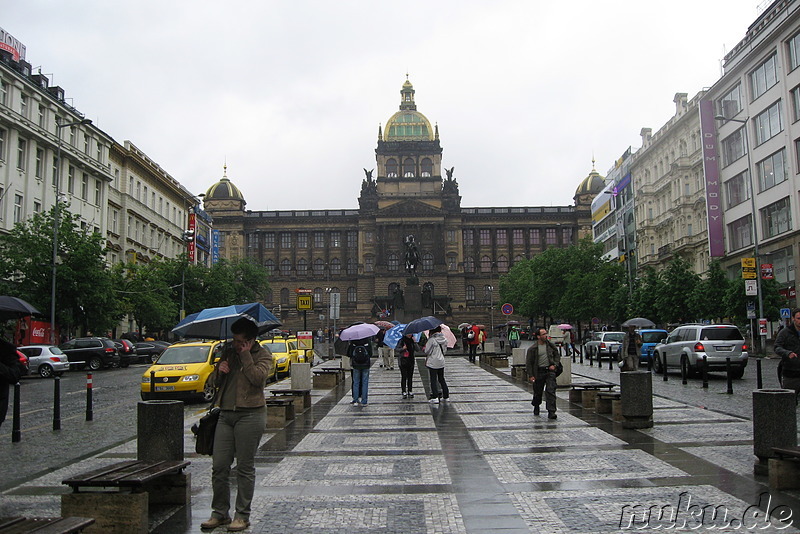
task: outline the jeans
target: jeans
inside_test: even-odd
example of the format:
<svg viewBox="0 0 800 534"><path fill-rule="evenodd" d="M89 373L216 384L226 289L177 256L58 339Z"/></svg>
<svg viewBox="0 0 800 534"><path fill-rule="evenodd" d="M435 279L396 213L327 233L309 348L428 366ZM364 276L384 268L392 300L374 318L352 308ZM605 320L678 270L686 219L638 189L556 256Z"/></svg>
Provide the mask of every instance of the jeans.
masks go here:
<svg viewBox="0 0 800 534"><path fill-rule="evenodd" d="M360 398L361 404L368 404L368 395L369 369L358 369L352 368L352 392L353 402L358 402Z"/></svg>
<svg viewBox="0 0 800 534"><path fill-rule="evenodd" d="M435 369L431 368L428 368L429 372L431 389L431 399L440 398L449 399L449 389L445 381L444 374L444 368ZM441 393L439 390L439 386L441 386Z"/></svg>
<svg viewBox="0 0 800 534"><path fill-rule="evenodd" d="M406 358L400 359L399 367L401 372L401 388L402 392L408 393L412 392L415 363L415 359L411 356ZM409 360L411 361L405 364L405 360Z"/></svg>
<svg viewBox="0 0 800 534"><path fill-rule="evenodd" d="M239 411L225 410L221 411L214 438L214 450L212 458L212 515L221 518L229 518L230 506L230 474L232 462L236 460L236 473L237 490L235 506L235 517L248 520L250 515L255 483L255 471L254 459L266 425L266 406Z"/></svg>
<svg viewBox="0 0 800 534"><path fill-rule="evenodd" d="M469 347L469 361L471 362L475 362L476 360L476 356L478 343L474 344L470 344Z"/></svg>
<svg viewBox="0 0 800 534"><path fill-rule="evenodd" d="M538 368L537 377L533 384L533 396L532 403L535 407L541 405L543 394L544 393L547 413L556 413L556 380L555 371L552 371L547 368Z"/></svg>

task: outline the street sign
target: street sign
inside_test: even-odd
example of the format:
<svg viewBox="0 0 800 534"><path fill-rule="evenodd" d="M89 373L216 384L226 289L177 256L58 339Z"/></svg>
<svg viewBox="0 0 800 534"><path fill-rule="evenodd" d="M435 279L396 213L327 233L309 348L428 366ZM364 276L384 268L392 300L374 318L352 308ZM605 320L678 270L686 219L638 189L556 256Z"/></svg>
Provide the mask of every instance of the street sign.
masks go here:
<svg viewBox="0 0 800 534"><path fill-rule="evenodd" d="M759 335L764 336L768 335L767 334L767 321L765 318L761 318L757 321L759 321Z"/></svg>
<svg viewBox="0 0 800 534"><path fill-rule="evenodd" d="M297 331L298 348L302 350L309 350L313 349L313 333L310 331Z"/></svg>
<svg viewBox="0 0 800 534"><path fill-rule="evenodd" d="M769 263L761 264L761 279L774 279L774 275L773 264Z"/></svg>
<svg viewBox="0 0 800 534"><path fill-rule="evenodd" d="M757 280L753 279L745 279L745 292L746 296L757 296L758 294Z"/></svg>
<svg viewBox="0 0 800 534"><path fill-rule="evenodd" d="M340 318L340 293L336 292L337 293L330 293L330 299L329 314L331 319L336 320Z"/></svg>
<svg viewBox="0 0 800 534"><path fill-rule="evenodd" d="M305 294L298 294L297 299L297 310L313 310L313 295Z"/></svg>
<svg viewBox="0 0 800 534"><path fill-rule="evenodd" d="M509 315L513 314L514 310L514 309L513 305L509 303L504 303L501 308L501 312L505 315Z"/></svg>
<svg viewBox="0 0 800 534"><path fill-rule="evenodd" d="M755 302L749 300L746 304L747 313L746 314L747 319L755 319L756 317L756 309Z"/></svg>
<svg viewBox="0 0 800 534"><path fill-rule="evenodd" d="M781 308L780 311L780 317L783 319L789 319L791 316L791 312L790 308Z"/></svg>
<svg viewBox="0 0 800 534"><path fill-rule="evenodd" d="M755 279L757 278L756 267L756 262L755 258L741 258L742 272L742 278L746 280Z"/></svg>

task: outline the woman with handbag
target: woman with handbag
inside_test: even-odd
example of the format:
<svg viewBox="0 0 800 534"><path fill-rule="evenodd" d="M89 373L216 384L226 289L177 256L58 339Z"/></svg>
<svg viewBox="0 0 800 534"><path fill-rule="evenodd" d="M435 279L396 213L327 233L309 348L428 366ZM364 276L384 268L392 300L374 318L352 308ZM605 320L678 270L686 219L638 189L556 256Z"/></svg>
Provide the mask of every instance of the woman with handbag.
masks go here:
<svg viewBox="0 0 800 534"><path fill-rule="evenodd" d="M439 404L440 399L445 400L449 399L449 389L445 381L444 374L445 361L444 356L447 349L447 342L441 331L441 325L429 331L429 337L424 347L426 355L426 366L429 371L431 390L430 404Z"/></svg>
<svg viewBox="0 0 800 534"><path fill-rule="evenodd" d="M395 350L398 363L401 374L401 389L403 398L414 398L412 390L413 386L413 377L415 366L415 351L418 347L411 334L406 334L401 340L398 346Z"/></svg>
<svg viewBox="0 0 800 534"><path fill-rule="evenodd" d="M256 341L258 330L255 322L242 317L232 324L233 341L227 345L212 375L217 390L217 397L220 410L214 440L212 471L212 513L210 518L201 524L201 529L209 530L228 524L228 532L238 532L248 528L255 483L255 455L266 425L266 408L264 400L264 388L272 370L273 360L271 353ZM234 518L230 519L230 471L234 459L236 460L237 488Z"/></svg>

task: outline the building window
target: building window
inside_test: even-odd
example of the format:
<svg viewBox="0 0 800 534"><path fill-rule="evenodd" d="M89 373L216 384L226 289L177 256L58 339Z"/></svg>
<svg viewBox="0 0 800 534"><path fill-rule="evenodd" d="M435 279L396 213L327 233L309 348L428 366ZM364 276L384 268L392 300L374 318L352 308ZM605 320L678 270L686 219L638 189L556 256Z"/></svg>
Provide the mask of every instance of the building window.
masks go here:
<svg viewBox="0 0 800 534"><path fill-rule="evenodd" d="M725 188L727 204L728 209L750 199L748 185L749 181L747 172L745 171L737 175L725 182Z"/></svg>
<svg viewBox="0 0 800 534"><path fill-rule="evenodd" d="M26 170L27 145L27 140L20 138L18 140L18 157L17 168L21 170Z"/></svg>
<svg viewBox="0 0 800 534"><path fill-rule="evenodd" d="M341 261L337 258L335 258L331 260L330 264L331 274L333 275L337 275L341 274Z"/></svg>
<svg viewBox="0 0 800 534"><path fill-rule="evenodd" d="M308 233L306 232L298 232L296 238L297 236L297 247L303 249L309 248L308 247Z"/></svg>
<svg viewBox="0 0 800 534"><path fill-rule="evenodd" d="M119 214L118 210L112 210L112 218L111 225L112 233L117 234L118 234L118 224Z"/></svg>
<svg viewBox="0 0 800 534"><path fill-rule="evenodd" d="M290 292L288 288L282 288L280 292L280 305L283 306L288 306L289 302Z"/></svg>
<svg viewBox="0 0 800 534"><path fill-rule="evenodd" d="M84 134L84 153L87 155L91 154L90 153L91 143L91 139L88 135Z"/></svg>
<svg viewBox="0 0 800 534"><path fill-rule="evenodd" d="M264 235L264 248L267 249L274 249L275 247L275 233L273 232L266 232Z"/></svg>
<svg viewBox="0 0 800 534"><path fill-rule="evenodd" d="M504 256L500 256L497 260L497 266L498 272L505 273L507 273L509 269L509 264L508 259Z"/></svg>
<svg viewBox="0 0 800 534"><path fill-rule="evenodd" d="M433 166L431 158L423 158L421 165L421 177L428 177L432 176L433 170Z"/></svg>
<svg viewBox="0 0 800 534"><path fill-rule="evenodd" d="M288 276L291 272L291 262L287 259L285 259L281 261L280 266L280 274L283 276Z"/></svg>
<svg viewBox="0 0 800 534"><path fill-rule="evenodd" d="M514 265L516 265L516 264L526 260L526 259L524 256L518 255L514 258Z"/></svg>
<svg viewBox="0 0 800 534"><path fill-rule="evenodd" d="M789 197L786 197L760 210L762 226L765 238L769 238L788 231L792 229Z"/></svg>
<svg viewBox="0 0 800 534"><path fill-rule="evenodd" d="M334 248L338 248L341 247L341 232L339 231L331 231L330 234L330 246Z"/></svg>
<svg viewBox="0 0 800 534"><path fill-rule="evenodd" d="M94 204L99 206L101 203L101 193L102 189L101 186L101 182L99 179L95 179L95 200Z"/></svg>
<svg viewBox="0 0 800 534"><path fill-rule="evenodd" d="M787 45L789 60L789 72L800 66L800 33L797 33L791 38L787 41Z"/></svg>
<svg viewBox="0 0 800 534"><path fill-rule="evenodd" d="M456 231L454 230L447 230L446 234L446 238L448 243L455 243L456 241Z"/></svg>
<svg viewBox="0 0 800 534"><path fill-rule="evenodd" d="M68 177L67 190L69 194L74 194L75 180L75 169L72 165L68 165Z"/></svg>
<svg viewBox="0 0 800 534"><path fill-rule="evenodd" d="M425 253L422 257L422 271L426 273L432 273L434 269L434 260L433 255L429 253Z"/></svg>
<svg viewBox="0 0 800 534"><path fill-rule="evenodd" d="M479 232L480 246L491 246L491 234L489 229L481 229Z"/></svg>
<svg viewBox="0 0 800 534"><path fill-rule="evenodd" d="M454 254L448 254L447 257L447 262L448 270L451 271L456 271L457 269L457 256Z"/></svg>
<svg viewBox="0 0 800 534"><path fill-rule="evenodd" d="M756 99L777 83L777 55L774 53L755 69L750 75L752 100Z"/></svg>
<svg viewBox="0 0 800 534"><path fill-rule="evenodd" d="M292 246L291 232L280 232L280 248L285 249L290 249Z"/></svg>
<svg viewBox="0 0 800 534"><path fill-rule="evenodd" d="M37 201L34 201L33 208L34 213L41 213L42 210L42 206L41 202Z"/></svg>
<svg viewBox="0 0 800 534"><path fill-rule="evenodd" d="M522 229L512 229L512 244L517 246L524 245L524 234Z"/></svg>
<svg viewBox="0 0 800 534"><path fill-rule="evenodd" d="M504 246L507 245L507 238L508 234L506 229L497 229L496 232L496 245L500 246L500 245Z"/></svg>
<svg viewBox="0 0 800 534"><path fill-rule="evenodd" d="M76 129L74 125L69 127L69 136L68 141L71 146L75 146L76 138Z"/></svg>
<svg viewBox="0 0 800 534"><path fill-rule="evenodd" d="M355 259L350 257L347 261L347 275L357 275L357 263Z"/></svg>
<svg viewBox="0 0 800 534"><path fill-rule="evenodd" d="M484 273L491 273L492 271L492 261L490 257L488 256L483 256L481 259L481 272Z"/></svg>
<svg viewBox="0 0 800 534"><path fill-rule="evenodd" d="M365 266L365 272L373 272L374 270L374 258L371 256L365 256L365 263L364 268Z"/></svg>
<svg viewBox="0 0 800 534"><path fill-rule="evenodd" d="M562 228L562 244L568 246L573 244L573 228L569 227L565 228Z"/></svg>
<svg viewBox="0 0 800 534"><path fill-rule="evenodd" d="M259 234L254 232L246 234L246 243L248 249L257 249L259 242Z"/></svg>
<svg viewBox="0 0 800 534"><path fill-rule="evenodd" d="M398 177L398 166L397 161L393 158L389 158L386 163L386 169L387 177L394 178Z"/></svg>
<svg viewBox="0 0 800 534"><path fill-rule="evenodd" d="M8 86L4 81L0 80L0 104L4 105L5 106L7 105L8 93Z"/></svg>
<svg viewBox="0 0 800 534"><path fill-rule="evenodd" d="M15 194L14 199L14 211L13 220L15 224L22 222L22 211L23 199L22 195Z"/></svg>
<svg viewBox="0 0 800 534"><path fill-rule="evenodd" d="M464 269L465 273L474 273L475 271L475 266L474 259L471 257L466 257L464 260Z"/></svg>
<svg viewBox="0 0 800 534"><path fill-rule="evenodd" d="M298 260L297 267L297 274L301 276L304 276L308 274L308 263L306 259L302 258Z"/></svg>
<svg viewBox="0 0 800 534"><path fill-rule="evenodd" d="M98 140L96 144L96 149L97 147L96 154L96 158L98 162L102 163L103 161L103 154L102 145L99 140Z"/></svg>
<svg viewBox="0 0 800 534"><path fill-rule="evenodd" d="M413 159L407 157L403 162L403 177L415 177L415 167Z"/></svg>
<svg viewBox="0 0 800 534"><path fill-rule="evenodd" d="M472 285L466 285L465 297L467 301L474 301L475 299L475 287Z"/></svg>
<svg viewBox="0 0 800 534"><path fill-rule="evenodd" d="M540 237L540 229L536 228L532 228L534 229L530 229L529 233L530 245L533 246L538 246L541 244Z"/></svg>
<svg viewBox="0 0 800 534"><path fill-rule="evenodd" d="M0 161L4 161L5 159L5 151L7 132L5 129L0 128Z"/></svg>
<svg viewBox="0 0 800 534"><path fill-rule="evenodd" d="M744 127L740 128L729 136L722 140L721 144L722 160L723 166L727 166L745 155L746 148L744 141Z"/></svg>
<svg viewBox="0 0 800 534"><path fill-rule="evenodd" d="M320 276L324 274L324 268L325 264L323 260L318 258L319 259L314 260L313 267L313 274L316 276Z"/></svg>
<svg viewBox="0 0 800 534"><path fill-rule="evenodd" d="M474 234L472 229L466 229L462 231L462 236L463 242L465 247L474 245Z"/></svg>
<svg viewBox="0 0 800 534"><path fill-rule="evenodd" d="M318 287L316 287L313 291L313 301L315 306L322 306L323 304L323 292L322 288Z"/></svg>
<svg viewBox="0 0 800 534"><path fill-rule="evenodd" d="M87 173L82 173L81 190L81 197L84 201L88 200L88 177Z"/></svg>
<svg viewBox="0 0 800 534"><path fill-rule="evenodd" d="M779 100L763 112L756 116L754 120L756 140L756 145L759 145L773 137L783 130L781 114L781 101Z"/></svg>
<svg viewBox="0 0 800 534"><path fill-rule="evenodd" d="M274 261L271 259L267 259L264 264L265 270L266 270L268 275L272 275L274 273L275 267Z"/></svg>
<svg viewBox="0 0 800 534"><path fill-rule="evenodd" d="M44 154L44 150L40 148L37 148L36 151L35 170L35 174L36 178L42 178L42 172Z"/></svg>
<svg viewBox="0 0 800 534"><path fill-rule="evenodd" d="M324 248L325 246L324 232L315 232L313 233L314 243L314 248Z"/></svg>
<svg viewBox="0 0 800 534"><path fill-rule="evenodd" d="M44 106L40 105L38 107L38 124L40 128L45 128L46 126L46 110Z"/></svg>
<svg viewBox="0 0 800 534"><path fill-rule="evenodd" d="M357 291L355 287L348 287L347 292L347 302L351 304L356 303L357 301Z"/></svg>
<svg viewBox="0 0 800 534"><path fill-rule="evenodd" d="M28 103L29 99L27 95L21 93L20 98L20 115L25 118L29 117L28 116Z"/></svg>
<svg viewBox="0 0 800 534"><path fill-rule="evenodd" d="M374 239L374 235L372 231L368 230L364 232L364 242L367 244L372 244Z"/></svg>
<svg viewBox="0 0 800 534"><path fill-rule="evenodd" d="M731 250L736 250L751 246L753 242L752 239L751 215L748 215L728 224L728 229L729 239L731 246Z"/></svg>
<svg viewBox="0 0 800 534"><path fill-rule="evenodd" d="M547 228L546 231L546 244L549 245L556 245L557 243L557 236L556 229L554 228Z"/></svg>
<svg viewBox="0 0 800 534"><path fill-rule="evenodd" d="M800 85L791 90L792 117L793 122L800 120Z"/></svg>
<svg viewBox="0 0 800 534"><path fill-rule="evenodd" d="M399 260L397 255L393 253L388 255L387 262L387 268L389 272L397 272L399 269Z"/></svg>
<svg viewBox="0 0 800 534"><path fill-rule="evenodd" d="M784 149L782 149L756 164L757 173L759 182L759 191L762 192L788 179L785 166Z"/></svg>
<svg viewBox="0 0 800 534"><path fill-rule="evenodd" d="M348 249L353 250L357 249L358 241L358 235L356 231L347 231L347 245Z"/></svg>

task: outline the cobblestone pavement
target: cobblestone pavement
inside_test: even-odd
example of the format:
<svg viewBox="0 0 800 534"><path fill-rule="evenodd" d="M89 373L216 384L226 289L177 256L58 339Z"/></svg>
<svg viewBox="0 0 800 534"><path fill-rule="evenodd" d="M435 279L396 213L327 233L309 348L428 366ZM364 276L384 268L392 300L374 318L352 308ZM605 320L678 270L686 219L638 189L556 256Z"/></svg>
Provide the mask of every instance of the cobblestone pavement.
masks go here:
<svg viewBox="0 0 800 534"><path fill-rule="evenodd" d="M437 405L428 403L429 382L426 369L415 371L415 398L402 399L399 371L372 367L368 406L350 406L349 381L331 390L312 389L312 406L284 428L265 432L257 457L257 484L249 533L442 533L615 532L631 530L798 532L800 524L800 491L770 492L764 477L753 475L752 428L744 402L716 392L700 391L698 381L682 387L679 377L667 386L654 379L654 428L629 431L606 416L568 402L567 390L558 390L558 420L533 415L528 387L510 377L510 370L472 364L460 356L449 356L445 373L451 397ZM134 440L0 493L0 515L59 516L60 481L72 474L137 456ZM185 420L185 451L192 479L191 509L153 508L150 531L159 534L195 532L210 513L210 458L196 455L189 428L197 417ZM576 381L589 377L611 381L620 373L577 364L573 366ZM721 397L719 410L701 401ZM289 387L284 382L269 388Z"/></svg>

